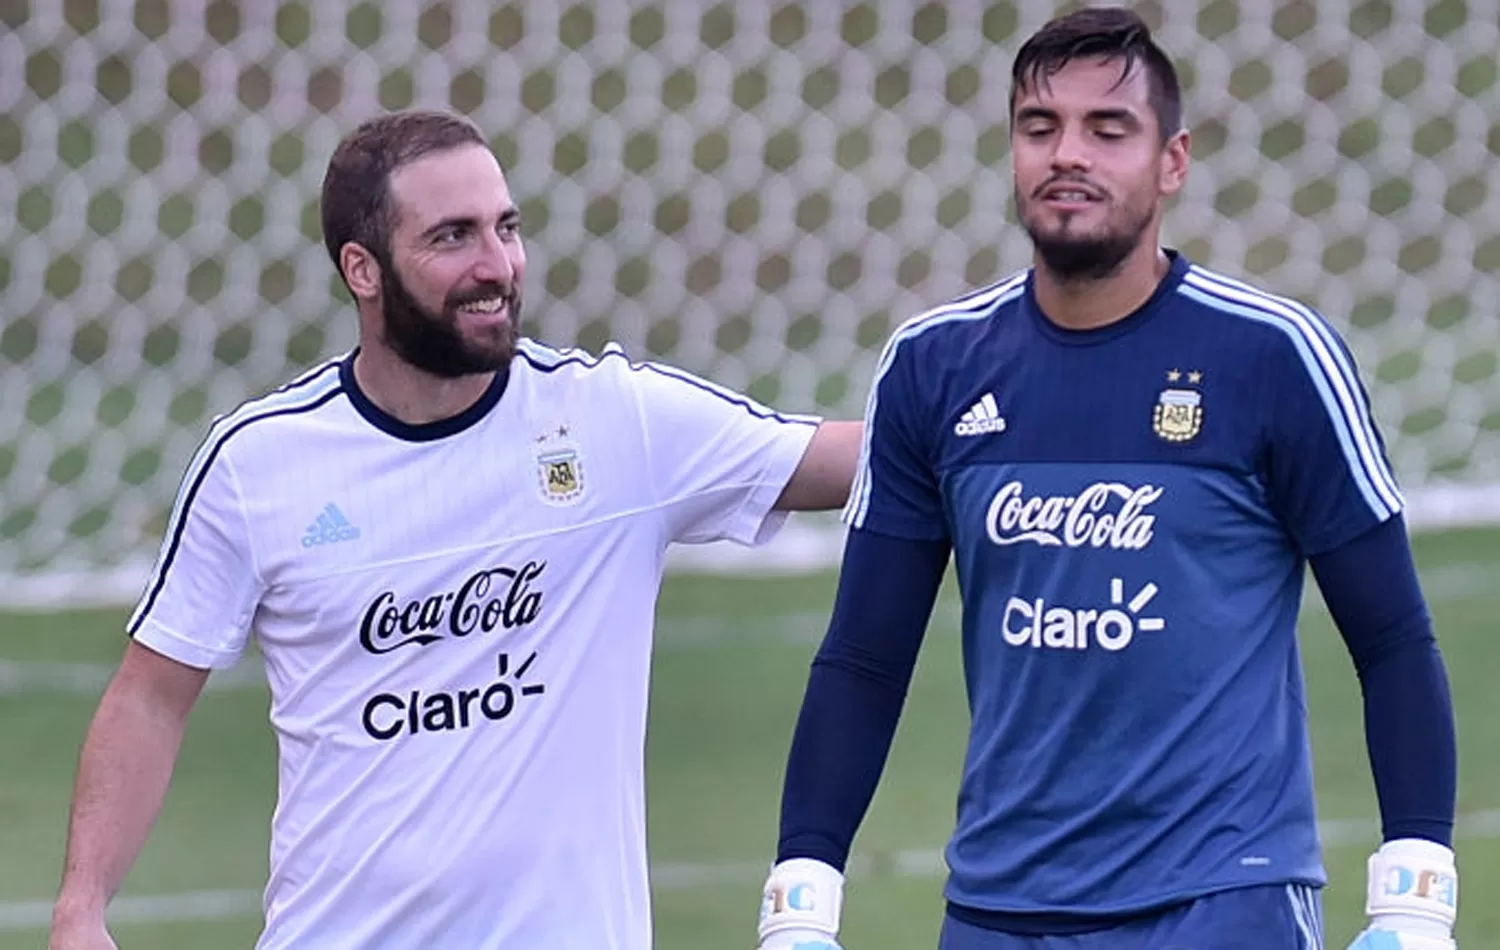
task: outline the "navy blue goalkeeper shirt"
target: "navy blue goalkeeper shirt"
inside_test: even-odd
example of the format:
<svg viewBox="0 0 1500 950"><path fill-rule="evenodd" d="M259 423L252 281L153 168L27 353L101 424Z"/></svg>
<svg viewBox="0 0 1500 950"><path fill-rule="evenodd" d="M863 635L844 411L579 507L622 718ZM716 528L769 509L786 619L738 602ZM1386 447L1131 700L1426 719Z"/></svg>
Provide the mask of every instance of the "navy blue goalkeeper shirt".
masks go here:
<svg viewBox="0 0 1500 950"><path fill-rule="evenodd" d="M951 544L963 603L963 653L972 724L951 843L948 900L963 907L1012 913L1130 913L1217 890L1273 882L1322 883L1303 684L1295 633L1307 558L1332 550L1400 514L1402 501L1351 357L1325 321L1306 307L1210 272L1172 252L1170 273L1140 310L1104 329L1062 330L1038 311L1026 274L933 309L897 331L881 360L867 412L866 454L845 516L855 531Z"/></svg>

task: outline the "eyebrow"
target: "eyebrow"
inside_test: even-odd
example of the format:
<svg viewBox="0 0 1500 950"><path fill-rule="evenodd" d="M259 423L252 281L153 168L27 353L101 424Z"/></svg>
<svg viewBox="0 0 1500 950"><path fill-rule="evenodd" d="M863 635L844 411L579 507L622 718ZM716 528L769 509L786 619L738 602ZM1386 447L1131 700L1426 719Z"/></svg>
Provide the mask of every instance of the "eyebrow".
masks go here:
<svg viewBox="0 0 1500 950"><path fill-rule="evenodd" d="M1138 127L1141 122L1131 110L1118 107L1091 109L1085 115L1085 120L1093 122L1119 122ZM1015 122L1020 123L1035 119L1058 120L1058 115L1055 110L1040 106L1027 106L1017 110Z"/></svg>
<svg viewBox="0 0 1500 950"><path fill-rule="evenodd" d="M479 227L479 218L472 216L452 216L442 219L423 231L421 236L425 239L434 236L441 231L451 228L470 229ZM520 221L520 211L513 206L500 213L498 224L508 225Z"/></svg>

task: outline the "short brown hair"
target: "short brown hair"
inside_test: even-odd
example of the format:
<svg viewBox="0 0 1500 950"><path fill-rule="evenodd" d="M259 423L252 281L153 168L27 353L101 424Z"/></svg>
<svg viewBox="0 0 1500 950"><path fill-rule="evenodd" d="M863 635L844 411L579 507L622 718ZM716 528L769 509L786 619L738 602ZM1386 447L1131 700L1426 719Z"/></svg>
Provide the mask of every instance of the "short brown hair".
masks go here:
<svg viewBox="0 0 1500 950"><path fill-rule="evenodd" d="M396 169L430 153L472 144L487 145L479 130L465 118L440 111L406 110L368 119L340 142L329 162L321 190L321 221L325 246L342 278L339 252L346 243L359 243L383 260L388 259L391 236L396 224L395 209L389 197L389 178Z"/></svg>
<svg viewBox="0 0 1500 950"><path fill-rule="evenodd" d="M1138 62L1144 65L1148 79L1150 104L1158 122L1160 137L1163 144L1182 128L1181 92L1177 72L1171 61L1154 41L1149 27L1137 13L1120 7L1085 8L1054 19L1047 23L1023 44L1013 64L1010 109L1012 116L1021 90L1046 81L1074 60L1091 57L1122 60L1121 81L1125 80Z"/></svg>

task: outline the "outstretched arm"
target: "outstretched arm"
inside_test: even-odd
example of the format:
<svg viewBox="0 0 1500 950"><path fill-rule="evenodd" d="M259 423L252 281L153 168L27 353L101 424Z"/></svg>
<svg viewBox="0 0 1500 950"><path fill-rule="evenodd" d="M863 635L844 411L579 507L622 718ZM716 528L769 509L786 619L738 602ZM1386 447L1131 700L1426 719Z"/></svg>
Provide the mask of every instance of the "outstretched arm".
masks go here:
<svg viewBox="0 0 1500 950"><path fill-rule="evenodd" d="M792 511L832 510L842 507L847 500L854 477L862 440L863 423L858 421L825 421L818 426L800 462L774 506L776 510Z"/></svg>

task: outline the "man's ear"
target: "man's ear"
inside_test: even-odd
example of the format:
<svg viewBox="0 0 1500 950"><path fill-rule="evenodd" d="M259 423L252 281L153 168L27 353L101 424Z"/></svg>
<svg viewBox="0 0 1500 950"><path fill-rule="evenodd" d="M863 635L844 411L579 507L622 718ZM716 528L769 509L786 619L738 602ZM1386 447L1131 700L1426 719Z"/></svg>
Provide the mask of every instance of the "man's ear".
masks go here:
<svg viewBox="0 0 1500 950"><path fill-rule="evenodd" d="M357 299L372 299L378 297L380 292L382 275L380 263L370 251L356 242L348 242L343 245L339 252L340 269L353 296Z"/></svg>
<svg viewBox="0 0 1500 950"><path fill-rule="evenodd" d="M1178 193L1184 185L1189 167L1191 146L1189 132L1185 129L1177 132L1169 139L1162 151L1159 182L1159 189L1163 195L1169 197Z"/></svg>

